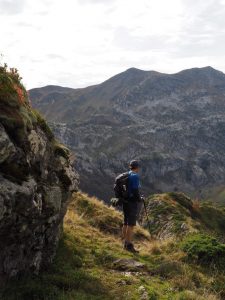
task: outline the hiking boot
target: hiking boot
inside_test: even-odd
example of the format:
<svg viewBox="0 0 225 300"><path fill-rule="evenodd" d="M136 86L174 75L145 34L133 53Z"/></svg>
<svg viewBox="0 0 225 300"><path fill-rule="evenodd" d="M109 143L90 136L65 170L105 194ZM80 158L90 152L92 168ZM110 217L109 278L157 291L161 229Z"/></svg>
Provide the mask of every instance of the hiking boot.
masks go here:
<svg viewBox="0 0 225 300"><path fill-rule="evenodd" d="M124 249L132 253L137 253L135 254L139 253L139 251L135 249L133 244L131 243L129 243L125 242L124 245Z"/></svg>

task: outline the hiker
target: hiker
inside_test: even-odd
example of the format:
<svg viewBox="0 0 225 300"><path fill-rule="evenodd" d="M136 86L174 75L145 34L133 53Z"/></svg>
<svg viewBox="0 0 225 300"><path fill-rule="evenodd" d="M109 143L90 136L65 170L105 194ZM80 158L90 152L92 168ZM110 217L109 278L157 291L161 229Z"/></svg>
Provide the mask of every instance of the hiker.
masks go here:
<svg viewBox="0 0 225 300"><path fill-rule="evenodd" d="M139 191L140 183L139 174L138 174L140 166L139 167L139 162L136 160L132 160L129 166L130 170L128 173L128 192L126 201L123 202L123 206L124 222L122 229L122 237L124 241L124 249L134 253L138 253L138 252L134 247L133 243L132 242L133 231L134 227L136 224L138 212L138 204L141 200L140 192Z"/></svg>

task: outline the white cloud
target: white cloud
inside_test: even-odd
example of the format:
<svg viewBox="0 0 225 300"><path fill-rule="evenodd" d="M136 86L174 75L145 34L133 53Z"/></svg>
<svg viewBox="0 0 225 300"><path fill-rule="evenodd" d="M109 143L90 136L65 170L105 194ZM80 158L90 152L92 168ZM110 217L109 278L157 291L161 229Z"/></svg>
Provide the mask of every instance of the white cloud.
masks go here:
<svg viewBox="0 0 225 300"><path fill-rule="evenodd" d="M173 0L169 1L161 0L78 0L41 0L37 1L27 0L0 0L0 30L1 40L0 53L4 54L8 65L18 67L28 88L50 84L57 84L65 86L78 87L98 83L119 72L130 67L135 67L145 69L153 69L163 72L175 72L189 67L211 65L225 72L224 48L225 44L225 0Z"/></svg>
<svg viewBox="0 0 225 300"><path fill-rule="evenodd" d="M11 15L21 13L23 11L25 4L25 0L15 0L17 1L11 0L0 0L0 15Z"/></svg>
<svg viewBox="0 0 225 300"><path fill-rule="evenodd" d="M101 4L108 5L117 0L106 0L108 1L104 0L78 0L78 3L82 5L83 4L94 4L92 5L97 4Z"/></svg>

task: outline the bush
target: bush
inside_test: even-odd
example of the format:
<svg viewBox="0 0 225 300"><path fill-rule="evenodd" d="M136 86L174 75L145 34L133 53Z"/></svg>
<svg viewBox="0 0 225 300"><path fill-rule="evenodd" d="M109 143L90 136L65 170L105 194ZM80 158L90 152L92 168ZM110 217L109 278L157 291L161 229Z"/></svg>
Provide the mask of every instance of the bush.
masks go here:
<svg viewBox="0 0 225 300"><path fill-rule="evenodd" d="M207 235L201 234L196 234L186 238L182 243L182 250L187 253L187 254L189 258L204 264L215 264L225 269L225 244L220 243L217 239Z"/></svg>

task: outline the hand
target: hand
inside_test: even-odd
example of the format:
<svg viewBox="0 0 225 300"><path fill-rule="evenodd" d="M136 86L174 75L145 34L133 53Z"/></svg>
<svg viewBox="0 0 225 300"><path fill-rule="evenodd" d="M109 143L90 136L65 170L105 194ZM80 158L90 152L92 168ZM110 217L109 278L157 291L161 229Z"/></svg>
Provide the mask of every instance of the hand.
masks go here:
<svg viewBox="0 0 225 300"><path fill-rule="evenodd" d="M143 195L139 198L141 198L141 201L145 201L145 197Z"/></svg>

